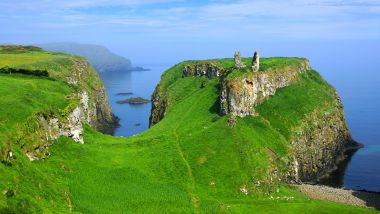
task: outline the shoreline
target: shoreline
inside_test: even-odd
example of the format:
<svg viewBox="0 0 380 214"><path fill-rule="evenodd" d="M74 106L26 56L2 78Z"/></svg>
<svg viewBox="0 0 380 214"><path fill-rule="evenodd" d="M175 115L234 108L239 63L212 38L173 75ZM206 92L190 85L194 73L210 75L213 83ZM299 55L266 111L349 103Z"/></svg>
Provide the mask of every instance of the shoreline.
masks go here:
<svg viewBox="0 0 380 214"><path fill-rule="evenodd" d="M320 200L324 200L352 205L369 208L374 208L380 210L380 192L373 192L358 190L345 189L341 188L337 188L326 186L321 185L303 184L293 185L300 192L311 198Z"/></svg>

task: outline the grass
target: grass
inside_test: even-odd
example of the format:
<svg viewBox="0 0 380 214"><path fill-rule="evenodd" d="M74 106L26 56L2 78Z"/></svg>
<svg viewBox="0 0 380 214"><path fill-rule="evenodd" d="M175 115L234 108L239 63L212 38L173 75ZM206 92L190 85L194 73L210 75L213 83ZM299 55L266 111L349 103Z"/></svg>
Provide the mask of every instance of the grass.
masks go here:
<svg viewBox="0 0 380 214"><path fill-rule="evenodd" d="M35 121L38 113L51 112L56 112L60 109L64 109L71 102L65 97L74 91L69 85L64 82L24 75L12 75L0 74L0 92L1 96L0 103L0 141L16 141L27 150L29 148L39 143L40 139L33 139L26 136L31 133L25 129L32 129L31 125L29 121Z"/></svg>
<svg viewBox="0 0 380 214"><path fill-rule="evenodd" d="M228 116L221 117L218 113L219 84L217 79L186 77L182 78L181 71L184 64L179 64L168 70L163 76L159 88L169 98L170 108L164 119L145 132L130 138L123 138L104 135L86 125L85 132L85 145L75 144L71 139L62 137L50 147L51 157L46 160L31 162L23 154L17 144L12 145L15 156L12 165L0 164L0 209L0 213L62 213L72 211L84 213L250 213L254 212L277 213L360 213L375 212L374 210L309 199L292 188L280 182L269 182L269 178L275 176L274 167L278 166L280 171L285 163L281 157L286 156L288 149L287 137L292 125L297 123L303 115L316 109L315 101L323 99L328 107L331 100L331 88L314 71L302 76L297 84L283 89L258 107L260 116L239 118L236 127L231 129L227 127ZM23 122L23 118L48 109L63 109L69 105L63 97L74 89L60 81L20 75L0 75L1 83L8 84L6 87L0 84L0 93L10 94L6 99L10 106L17 106L17 110L1 110L0 117L12 122L14 127ZM303 104L302 112L291 107L295 102ZM278 158L272 157L265 148L269 148L276 153ZM23 96L25 92L35 93L40 96ZM278 115L289 117L289 121L283 121ZM239 190L244 187L249 191L247 195ZM8 123L4 123L10 131L14 130ZM24 103L28 97L33 100ZM283 101L288 104L279 106Z"/></svg>
<svg viewBox="0 0 380 214"><path fill-rule="evenodd" d="M328 111L335 108L334 90L316 71L309 71L307 75L300 75L301 81L286 88L279 89L273 97L261 105L257 106L257 110L260 115L270 121L271 126L281 133L286 139L290 139L292 128L297 126L306 115L310 115L314 111L318 110L319 112Z"/></svg>

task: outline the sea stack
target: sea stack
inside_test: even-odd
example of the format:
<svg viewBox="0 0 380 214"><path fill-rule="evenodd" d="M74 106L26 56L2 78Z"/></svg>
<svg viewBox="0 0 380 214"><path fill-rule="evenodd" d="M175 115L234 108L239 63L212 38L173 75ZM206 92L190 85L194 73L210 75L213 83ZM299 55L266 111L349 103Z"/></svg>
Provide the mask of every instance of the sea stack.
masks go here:
<svg viewBox="0 0 380 214"><path fill-rule="evenodd" d="M257 51L255 51L252 61L252 68L253 72L257 72L259 69L259 52Z"/></svg>
<svg viewBox="0 0 380 214"><path fill-rule="evenodd" d="M246 66L241 60L240 51L236 51L234 55L234 57L235 67L239 69L245 68Z"/></svg>

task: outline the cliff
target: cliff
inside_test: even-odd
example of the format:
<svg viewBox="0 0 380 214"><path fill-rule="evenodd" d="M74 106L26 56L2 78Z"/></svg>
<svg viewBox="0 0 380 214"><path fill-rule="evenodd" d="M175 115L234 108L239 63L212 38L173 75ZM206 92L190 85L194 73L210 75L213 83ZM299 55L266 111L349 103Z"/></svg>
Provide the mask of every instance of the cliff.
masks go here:
<svg viewBox="0 0 380 214"><path fill-rule="evenodd" d="M310 63L306 60L301 59L290 65L285 65L281 67L270 68L263 72L245 72L239 75L238 71L232 71L238 74L233 73L225 78L222 79L222 85L220 101L221 105L221 113L224 115L229 114L242 117L249 115L255 115L256 113L254 108L266 100L270 96L275 95L277 89L285 87L297 81L297 75L304 73L310 70Z"/></svg>
<svg viewBox="0 0 380 214"><path fill-rule="evenodd" d="M49 155L48 147L61 136L66 136L71 138L78 143L84 143L83 136L83 124L88 124L100 131L107 133L112 133L113 128L117 126L117 118L112 114L112 110L108 103L108 99L101 81L98 75L95 71L84 58L63 54L50 53L36 47L20 46L0 46L0 66L7 71L22 70L24 74L28 74L32 77L15 76L14 79L12 73L6 74L11 78L10 81L14 83L13 87L17 87L18 82L23 79L37 85L32 89L38 89L37 79L33 81L34 71L44 71L48 77L47 81L43 83L51 86L50 82L59 85L54 87L65 88L65 92L58 94L66 97L62 100L57 97L50 97L48 90L46 96L49 97L49 102L53 102L62 103L60 108L52 108L52 104L44 103L40 102L41 96L36 94L31 94L27 100L19 100L19 102L33 102L40 103L40 110L34 106L28 116L27 109L19 113L27 116L24 120L15 121L18 128L17 133L11 132L5 135L1 132L2 137L22 145L24 151L31 160L43 158ZM14 94L15 99L23 97L23 95ZM42 87L40 90L47 90ZM45 81L42 76L41 81Z"/></svg>
<svg viewBox="0 0 380 214"><path fill-rule="evenodd" d="M356 148L360 145L353 141L346 124L343 112L343 107L334 88L329 85L318 75L312 70L308 60L300 58L262 58L259 69L258 54L254 53L257 58L253 60L255 65L249 66L250 59L240 59L240 53L235 53L235 59L229 59L198 61L188 61L175 66L172 70L172 74L164 74L162 80L152 96L153 104L150 122L152 126L164 118L171 108L171 103L175 102L168 92L168 84L173 83L177 79L188 77L215 79L218 83L219 98L217 102L220 116L229 115L228 126L232 128L236 126L236 117L244 118L248 116L261 117L268 121L272 127L285 137L288 143L288 149L286 157L287 167L282 177L289 182L315 181L324 176L336 167L337 163L344 158L344 153L347 149ZM289 91L295 87L300 89L289 92L285 98L277 95L277 91L289 87ZM276 105L270 105L277 100ZM289 118L284 117L289 113ZM299 102L292 102L299 99Z"/></svg>

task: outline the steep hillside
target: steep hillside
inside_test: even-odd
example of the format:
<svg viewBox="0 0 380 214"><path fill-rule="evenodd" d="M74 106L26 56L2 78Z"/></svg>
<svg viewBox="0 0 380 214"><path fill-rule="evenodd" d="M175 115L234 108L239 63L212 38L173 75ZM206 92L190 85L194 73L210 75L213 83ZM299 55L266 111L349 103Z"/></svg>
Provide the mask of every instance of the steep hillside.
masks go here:
<svg viewBox="0 0 380 214"><path fill-rule="evenodd" d="M221 113L220 101L223 81L246 75L244 70L237 74L226 72L226 78L210 75L200 76L185 72L187 66L195 66L199 63L212 63L212 65L225 66L225 70L233 66L233 59L183 62L166 71L154 94L155 104L151 117L157 119L150 129L139 135L129 138L123 138L104 135L85 125L84 134L84 145L74 143L72 138L62 137L47 150L52 154L48 159L30 162L20 151L22 147L11 141L6 141L11 145L14 153L13 157L0 164L0 188L3 193L0 197L0 212L11 213L61 213L73 211L83 213L251 213L255 212L276 213L324 213L347 213L376 212L371 209L365 209L336 203L313 200L303 195L283 181L283 177L288 177L289 168L292 164L293 150L290 141L294 129L309 123L305 115L313 115L316 100L331 107L336 100L332 95L333 90L316 72L310 71L297 74L297 80L278 90L255 107L255 116L240 117ZM63 86L51 92L65 95L76 89L70 85ZM7 75L0 78L33 78L23 75ZM14 99L11 103L21 103L24 97L15 94ZM271 60L267 58L267 63L273 60L273 65L282 64L286 59ZM293 102L300 102L304 107L299 110L292 107ZM42 94L40 99L48 100L51 94ZM60 108L68 105L63 102L51 107ZM10 121L14 116L9 112L5 116ZM39 81L52 81L43 77ZM283 120L280 116L287 116L289 120Z"/></svg>
<svg viewBox="0 0 380 214"><path fill-rule="evenodd" d="M17 141L30 158L34 159L45 156L45 150L52 141L57 139L62 135L70 136L77 142L83 143L83 133L82 122L87 122L100 131L109 132L117 122L109 106L101 80L85 59L68 55L46 52L36 47L30 46L0 46L0 72L2 76L1 81L0 92L3 96L0 102L1 108L1 115L0 128L7 130L0 133L0 137L9 141Z"/></svg>

